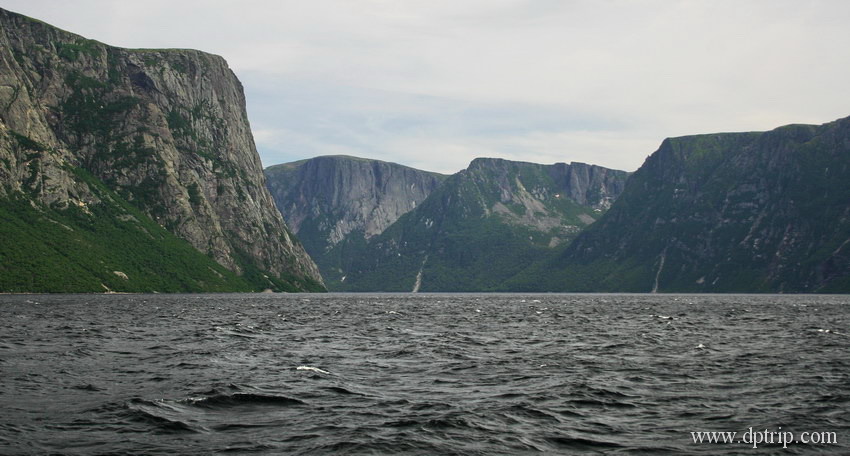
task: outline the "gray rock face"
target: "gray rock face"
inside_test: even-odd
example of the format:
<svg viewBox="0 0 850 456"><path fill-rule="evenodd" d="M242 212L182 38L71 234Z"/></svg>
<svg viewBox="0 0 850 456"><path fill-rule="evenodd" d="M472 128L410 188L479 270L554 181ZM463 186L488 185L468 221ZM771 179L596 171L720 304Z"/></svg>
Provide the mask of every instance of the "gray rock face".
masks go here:
<svg viewBox="0 0 850 456"><path fill-rule="evenodd" d="M75 178L72 168L84 169L171 231L237 274L255 268L274 276L301 279L321 285L320 271L287 228L269 195L246 115L243 87L221 57L192 50L131 50L112 47L58 29L23 16L0 9L0 196L23 191L44 203L59 207L97 203L87 185ZM10 145L25 140L37 145L26 154L16 153Z"/></svg>
<svg viewBox="0 0 850 456"><path fill-rule="evenodd" d="M308 251L327 274L340 267L337 261L326 257L329 250L343 242L361 242L381 233L401 216L416 207L442 182L444 176L382 161L343 156L325 156L266 168L267 185L279 209L285 216L288 223L303 242Z"/></svg>
<svg viewBox="0 0 850 456"><path fill-rule="evenodd" d="M591 207L600 211L607 210L623 190L629 173L578 162L545 165L512 161L492 158L478 158L473 161L465 172L473 179L476 174L480 175L483 183L490 179L499 184L502 193L501 198L505 203L512 199L509 195L516 194L522 190L515 182L517 177L528 176L537 173L540 177L532 181L538 190L534 193L544 198L550 193L558 198L568 199L581 206Z"/></svg>
<svg viewBox="0 0 850 456"><path fill-rule="evenodd" d="M567 196L580 205L593 207L594 209L607 210L624 189L625 183L622 172L594 165L574 162L569 164L559 163L552 165L552 173L558 187L563 188Z"/></svg>

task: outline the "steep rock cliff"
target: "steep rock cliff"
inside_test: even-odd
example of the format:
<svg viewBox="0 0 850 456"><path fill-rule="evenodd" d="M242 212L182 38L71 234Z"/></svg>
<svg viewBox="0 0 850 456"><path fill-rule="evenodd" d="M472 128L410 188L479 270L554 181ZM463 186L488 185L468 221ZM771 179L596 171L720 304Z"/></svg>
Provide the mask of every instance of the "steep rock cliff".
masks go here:
<svg viewBox="0 0 850 456"><path fill-rule="evenodd" d="M380 234L402 215L415 208L444 180L445 176L383 161L344 156L324 156L270 167L265 170L269 190L289 225L298 236L329 282L338 280L345 264L350 262L349 256L372 237Z"/></svg>
<svg viewBox="0 0 850 456"><path fill-rule="evenodd" d="M329 286L341 290L420 291L482 291L494 289L537 259L571 240L606 211L623 189L628 173L580 163L544 165L488 158L474 159L467 169L451 176L423 202L369 242L344 272L345 280Z"/></svg>
<svg viewBox="0 0 850 456"><path fill-rule="evenodd" d="M322 282L317 268L296 239L290 234L266 189L261 164L249 129L242 86L221 57L190 50L127 50L104 45L11 12L0 9L0 197L25 195L35 203L57 210L103 204L91 183L80 179L77 170L83 170L160 225L237 274L250 279L258 288L287 289L322 289Z"/></svg>
<svg viewBox="0 0 850 456"><path fill-rule="evenodd" d="M667 139L632 177L621 197L603 218L574 241L559 258L538 264L512 284L519 289L582 291L701 292L850 292L850 119L843 119L820 126L790 125L762 133L713 134Z"/></svg>

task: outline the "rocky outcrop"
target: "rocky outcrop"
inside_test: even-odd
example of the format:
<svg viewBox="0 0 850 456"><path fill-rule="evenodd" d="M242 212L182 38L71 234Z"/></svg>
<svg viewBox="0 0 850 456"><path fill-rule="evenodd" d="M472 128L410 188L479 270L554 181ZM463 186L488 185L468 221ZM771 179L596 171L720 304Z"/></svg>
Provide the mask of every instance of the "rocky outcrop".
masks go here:
<svg viewBox="0 0 850 456"><path fill-rule="evenodd" d="M248 123L242 86L222 58L194 50L129 50L109 46L0 9L0 195L25 194L52 208L99 204L99 200L88 184L77 177L73 170L82 169L165 228L234 272L258 278L257 287L281 288L280 280L300 289L319 289L323 285L318 269L288 229L269 195Z"/></svg>
<svg viewBox="0 0 850 456"><path fill-rule="evenodd" d="M288 223L303 242L308 251L320 266L327 277L339 277L342 263L347 260L329 252L337 248L360 244L381 233L403 215L416 207L444 180L445 176L383 161L344 156L324 156L270 167L265 170L268 188Z"/></svg>
<svg viewBox="0 0 850 456"><path fill-rule="evenodd" d="M490 158L478 158L473 161L464 173L465 178L475 182L485 213L496 212L508 219L543 232L560 227L573 231L591 223L602 213L607 210L623 190L628 173L583 163L558 163L551 165L544 165ZM564 206L564 202L570 205L577 205L585 209L572 214ZM498 190L498 201L491 201L486 195L495 194L493 190ZM575 225L570 225L568 221L570 214L575 217ZM505 205L515 205L512 210ZM591 208L590 213L582 213ZM550 206L556 208L553 212ZM497 189L491 188L495 184Z"/></svg>
<svg viewBox="0 0 850 456"><path fill-rule="evenodd" d="M606 215L576 239L558 258L537 264L511 285L516 289L559 291L713 292L850 292L850 180L850 119L843 119L820 126L792 125L761 133L712 134L667 139L631 178L624 192Z"/></svg>

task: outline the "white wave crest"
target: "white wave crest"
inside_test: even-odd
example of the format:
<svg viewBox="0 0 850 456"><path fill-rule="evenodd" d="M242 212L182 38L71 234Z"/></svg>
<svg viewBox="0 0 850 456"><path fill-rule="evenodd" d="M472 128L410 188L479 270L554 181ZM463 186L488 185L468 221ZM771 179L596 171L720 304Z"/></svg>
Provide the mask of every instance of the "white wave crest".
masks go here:
<svg viewBox="0 0 850 456"><path fill-rule="evenodd" d="M302 366L297 366L296 370L310 371L319 373L324 374L330 374L329 372L316 367L308 366Z"/></svg>

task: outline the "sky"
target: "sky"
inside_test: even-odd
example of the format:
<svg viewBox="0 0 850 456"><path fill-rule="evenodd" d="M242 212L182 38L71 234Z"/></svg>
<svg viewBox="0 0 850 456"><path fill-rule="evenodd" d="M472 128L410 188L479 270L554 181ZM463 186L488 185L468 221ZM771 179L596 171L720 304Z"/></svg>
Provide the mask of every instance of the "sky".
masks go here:
<svg viewBox="0 0 850 456"><path fill-rule="evenodd" d="M0 7L34 17L64 29L112 45L131 48L193 48L223 56L245 87L249 118L264 167L325 154L344 154L395 162L431 171L454 173L478 156L544 163L579 161L634 172L666 137L715 132L767 130L790 123L823 123L850 115L850 2L839 0L321 0L0 0Z"/></svg>

